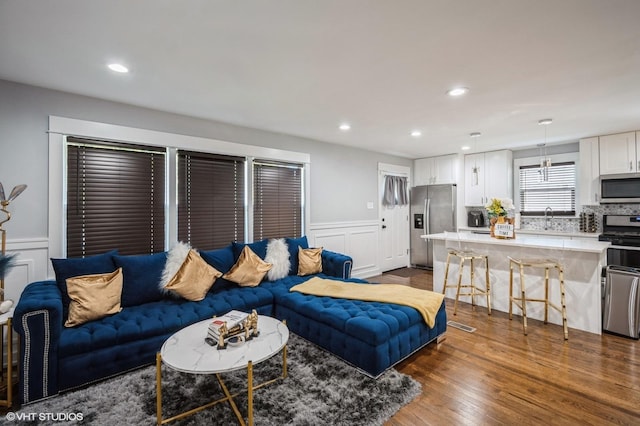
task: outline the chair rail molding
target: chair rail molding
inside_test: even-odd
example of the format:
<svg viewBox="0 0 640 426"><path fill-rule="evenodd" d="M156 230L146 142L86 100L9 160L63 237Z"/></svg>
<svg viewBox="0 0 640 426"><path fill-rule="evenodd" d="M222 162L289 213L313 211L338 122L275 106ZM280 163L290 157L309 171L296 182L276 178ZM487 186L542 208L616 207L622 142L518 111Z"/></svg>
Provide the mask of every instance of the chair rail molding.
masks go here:
<svg viewBox="0 0 640 426"><path fill-rule="evenodd" d="M348 255L353 258L352 277L365 278L380 274L380 266L378 260L378 234L379 230L378 221L373 220L358 221L323 223L310 223L308 237L310 246L323 248L332 251Z"/></svg>

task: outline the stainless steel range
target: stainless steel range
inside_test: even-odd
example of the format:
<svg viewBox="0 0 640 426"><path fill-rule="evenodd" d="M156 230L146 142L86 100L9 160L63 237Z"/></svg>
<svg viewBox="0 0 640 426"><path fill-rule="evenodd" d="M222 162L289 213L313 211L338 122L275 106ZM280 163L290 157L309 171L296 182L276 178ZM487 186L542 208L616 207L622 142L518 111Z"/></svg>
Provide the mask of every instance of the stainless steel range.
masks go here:
<svg viewBox="0 0 640 426"><path fill-rule="evenodd" d="M607 265L613 265L640 268L640 215L603 215L603 233L599 236L599 240L611 242L611 246L607 252Z"/></svg>

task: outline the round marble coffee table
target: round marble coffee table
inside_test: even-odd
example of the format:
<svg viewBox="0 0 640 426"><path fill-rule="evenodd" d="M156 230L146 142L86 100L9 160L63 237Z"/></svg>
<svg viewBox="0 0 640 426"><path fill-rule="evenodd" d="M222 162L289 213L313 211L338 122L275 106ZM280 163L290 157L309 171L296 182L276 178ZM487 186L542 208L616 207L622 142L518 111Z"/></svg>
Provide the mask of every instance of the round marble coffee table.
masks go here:
<svg viewBox="0 0 640 426"><path fill-rule="evenodd" d="M226 349L219 349L206 343L205 339L211 319L204 320L181 329L166 340L156 358L157 424L159 425L191 415L221 402L228 401L235 413L241 426L246 424L232 397L236 395L231 395L222 379L220 374L240 369L247 369L247 382L248 415L247 424L253 425L253 391L282 378L286 378L287 373L286 362L286 346L289 336L289 331L285 323L267 316L259 315L258 320L259 336L236 345L228 344ZM215 374L225 395L225 397L167 419L162 419L162 402L161 369L162 362L168 367L181 372L192 374ZM282 350L283 356L283 365L282 376L257 385L253 385L253 366L274 356Z"/></svg>

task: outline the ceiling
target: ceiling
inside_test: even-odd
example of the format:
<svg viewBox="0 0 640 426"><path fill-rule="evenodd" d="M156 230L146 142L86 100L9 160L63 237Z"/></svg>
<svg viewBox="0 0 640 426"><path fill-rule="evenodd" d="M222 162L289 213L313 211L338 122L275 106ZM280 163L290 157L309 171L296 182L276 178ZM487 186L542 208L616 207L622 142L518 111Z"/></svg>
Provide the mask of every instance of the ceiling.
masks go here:
<svg viewBox="0 0 640 426"><path fill-rule="evenodd" d="M296 0L246 1L210 0L121 0L99 1L73 0L0 0L0 78L104 99L413 158L459 152L464 144L473 151L531 147L546 140L548 144L575 141L583 137L640 129L640 0ZM120 62L131 68L128 74L116 74L105 67L111 62ZM445 92L456 85L470 88L467 95L453 99ZM555 121L545 129L537 120L550 117ZM342 121L353 126L348 132L337 129ZM481 138L469 139L470 132L482 132ZM423 132L418 138L409 135L414 128Z"/></svg>

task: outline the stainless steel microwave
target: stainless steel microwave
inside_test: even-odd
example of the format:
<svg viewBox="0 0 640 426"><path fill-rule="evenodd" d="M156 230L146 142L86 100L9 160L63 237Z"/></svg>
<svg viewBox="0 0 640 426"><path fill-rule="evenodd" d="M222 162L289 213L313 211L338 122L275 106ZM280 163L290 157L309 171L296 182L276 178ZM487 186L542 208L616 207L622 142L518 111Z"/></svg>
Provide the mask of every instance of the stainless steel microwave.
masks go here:
<svg viewBox="0 0 640 426"><path fill-rule="evenodd" d="M601 176L601 203L640 203L640 174L634 174L634 175L610 177Z"/></svg>

